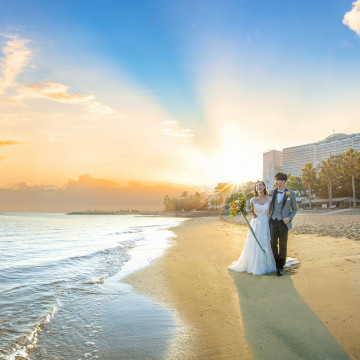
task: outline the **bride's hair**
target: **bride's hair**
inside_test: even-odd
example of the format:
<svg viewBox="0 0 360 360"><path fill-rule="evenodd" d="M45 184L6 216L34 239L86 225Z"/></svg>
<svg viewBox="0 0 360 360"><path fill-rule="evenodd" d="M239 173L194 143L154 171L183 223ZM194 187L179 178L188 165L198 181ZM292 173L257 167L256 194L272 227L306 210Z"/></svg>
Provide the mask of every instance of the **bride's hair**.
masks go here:
<svg viewBox="0 0 360 360"><path fill-rule="evenodd" d="M256 184L258 183L262 183L264 187L264 195L268 195L268 193L265 183L262 181L259 180L255 182L254 187L254 196L258 196L258 193L256 189Z"/></svg>

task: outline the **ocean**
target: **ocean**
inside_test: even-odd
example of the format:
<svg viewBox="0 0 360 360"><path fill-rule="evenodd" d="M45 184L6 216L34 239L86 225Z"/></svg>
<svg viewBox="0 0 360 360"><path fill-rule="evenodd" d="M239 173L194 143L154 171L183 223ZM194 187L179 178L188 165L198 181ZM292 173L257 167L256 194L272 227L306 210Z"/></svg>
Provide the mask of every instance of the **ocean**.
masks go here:
<svg viewBox="0 0 360 360"><path fill-rule="evenodd" d="M130 286L120 281L123 277L146 266L169 246L175 234L169 229L176 226L186 219L150 216L128 215L82 215L19 213L0 213L0 358L9 360L24 359L36 360L125 359L162 359L177 328L170 310L161 307L148 298L134 292Z"/></svg>

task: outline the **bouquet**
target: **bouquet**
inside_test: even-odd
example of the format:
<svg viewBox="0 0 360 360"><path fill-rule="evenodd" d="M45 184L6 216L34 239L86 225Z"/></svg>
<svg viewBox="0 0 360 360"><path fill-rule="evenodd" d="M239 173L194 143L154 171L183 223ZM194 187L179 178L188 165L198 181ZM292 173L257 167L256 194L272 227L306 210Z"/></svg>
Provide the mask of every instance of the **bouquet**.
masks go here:
<svg viewBox="0 0 360 360"><path fill-rule="evenodd" d="M246 210L246 199L247 198L243 197L231 203L230 204L230 211L229 215L234 218L238 213L243 215L244 218L257 243L261 249L263 253L265 258L264 263L266 263L268 258L268 255L266 251L258 240L254 231L247 218L246 217L248 214Z"/></svg>
<svg viewBox="0 0 360 360"><path fill-rule="evenodd" d="M232 217L235 217L237 213L241 214L248 215L247 211L246 210L246 199L247 198L243 197L229 204L230 206L230 214L228 214Z"/></svg>

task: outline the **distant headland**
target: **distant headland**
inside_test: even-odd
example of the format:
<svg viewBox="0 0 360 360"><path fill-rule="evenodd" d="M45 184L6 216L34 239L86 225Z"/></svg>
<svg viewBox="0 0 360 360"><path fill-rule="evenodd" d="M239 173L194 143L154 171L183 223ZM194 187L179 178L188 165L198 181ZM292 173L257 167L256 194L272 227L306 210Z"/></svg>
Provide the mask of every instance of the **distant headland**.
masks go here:
<svg viewBox="0 0 360 360"><path fill-rule="evenodd" d="M115 211L97 210L89 210L87 211L78 211L67 213L67 215L158 215L162 212L160 211L149 211L129 210L119 210Z"/></svg>
<svg viewBox="0 0 360 360"><path fill-rule="evenodd" d="M135 215L150 216L173 217L189 217L187 218L210 216L218 216L224 213L221 211L204 211L200 210L184 211L149 211L127 210L112 211L94 210L87 210L89 211L77 212L79 211L67 213L67 215Z"/></svg>

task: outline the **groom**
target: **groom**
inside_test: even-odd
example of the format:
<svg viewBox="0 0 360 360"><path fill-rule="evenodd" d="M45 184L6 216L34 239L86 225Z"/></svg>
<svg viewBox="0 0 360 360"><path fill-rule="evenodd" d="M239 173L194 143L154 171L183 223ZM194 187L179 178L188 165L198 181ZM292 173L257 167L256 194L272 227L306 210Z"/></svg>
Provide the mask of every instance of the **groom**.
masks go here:
<svg viewBox="0 0 360 360"><path fill-rule="evenodd" d="M282 270L286 261L288 232L292 227L292 222L291 222L297 211L297 206L295 192L288 190L285 186L287 179L287 175L278 171L274 178L277 188L269 192L272 199L269 224L270 225L271 247L275 259L277 271L277 275L279 276L283 275Z"/></svg>

